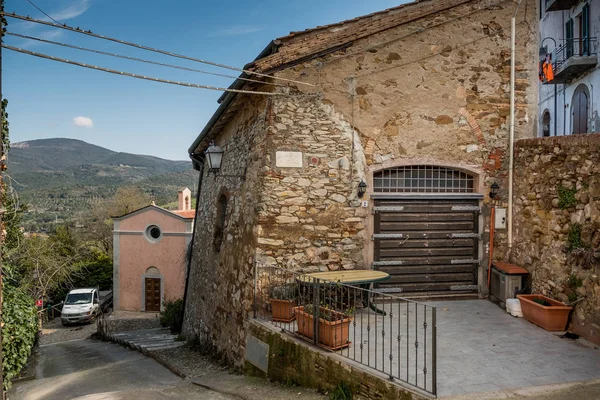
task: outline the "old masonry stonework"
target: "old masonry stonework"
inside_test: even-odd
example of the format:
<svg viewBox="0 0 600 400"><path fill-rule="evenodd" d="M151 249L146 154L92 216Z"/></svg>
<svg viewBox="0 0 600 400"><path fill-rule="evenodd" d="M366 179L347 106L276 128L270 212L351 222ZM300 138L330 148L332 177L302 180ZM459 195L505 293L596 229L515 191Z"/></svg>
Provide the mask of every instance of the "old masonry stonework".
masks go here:
<svg viewBox="0 0 600 400"><path fill-rule="evenodd" d="M397 10L349 21L334 28L321 28L280 38L277 50L254 61L252 69L312 85L291 85L285 88L262 85L252 86L254 90L278 92L277 97L227 93L220 109L194 145L193 152L200 156L212 140L225 150L222 168L217 174L203 170L183 332L188 337L196 336L207 346L213 347L229 361L241 367L245 350L245 339L252 313L254 273L262 267L275 266L296 271L322 271L370 268L374 258L373 175L382 170L404 166L437 166L468 173L473 179L473 191L482 211L476 224L481 235L473 275L482 295L486 294L485 273L489 255L489 186L494 182L499 182L498 206L507 205L510 96L510 21L517 5L511 0L440 0L413 3ZM523 0L517 21L516 118L516 138L534 137L537 111L537 36L530 28L538 24L536 0ZM496 231L493 258L503 259L506 253L506 231ZM369 185L363 199L356 195L361 180ZM361 37L349 37L362 32L375 32ZM380 24L389 24L389 28L378 31Z"/></svg>

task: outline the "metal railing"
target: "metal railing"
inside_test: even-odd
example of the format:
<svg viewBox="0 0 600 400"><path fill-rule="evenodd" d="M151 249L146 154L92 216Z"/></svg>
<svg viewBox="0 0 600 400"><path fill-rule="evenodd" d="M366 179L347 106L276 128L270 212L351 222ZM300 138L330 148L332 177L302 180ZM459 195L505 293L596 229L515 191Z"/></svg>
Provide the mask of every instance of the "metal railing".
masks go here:
<svg viewBox="0 0 600 400"><path fill-rule="evenodd" d="M283 331L295 334L315 345L336 353L352 361L384 374L391 380L397 380L430 394L437 395L436 340L436 307L383 293L376 290L315 278L308 275L275 267L257 267L255 273L254 318L269 322Z"/></svg>
<svg viewBox="0 0 600 400"><path fill-rule="evenodd" d="M556 70L572 57L577 56L592 56L597 54L597 38L593 37L588 38L577 38L561 39L561 44L553 51L553 59L554 69Z"/></svg>

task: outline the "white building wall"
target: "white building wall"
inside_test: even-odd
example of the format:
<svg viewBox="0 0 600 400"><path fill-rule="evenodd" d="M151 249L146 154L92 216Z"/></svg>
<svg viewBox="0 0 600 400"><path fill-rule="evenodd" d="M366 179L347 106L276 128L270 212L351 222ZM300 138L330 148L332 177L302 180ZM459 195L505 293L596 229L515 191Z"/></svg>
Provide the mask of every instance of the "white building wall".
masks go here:
<svg viewBox="0 0 600 400"><path fill-rule="evenodd" d="M588 119L588 132L600 132L600 117L598 111L600 104L600 58L599 65L580 76L575 80L566 84L540 84L538 131L538 136L543 136L543 115L547 110L551 115L550 127L550 136L557 136L568 135L572 133L571 100L576 89L582 84L586 86L590 95ZM588 2L590 9L590 23L591 51L598 54L598 40L600 36L600 0L580 1L572 10L544 12L540 22L540 43L547 47L549 52L554 52L554 42L550 38L556 39L557 47L564 43L566 22L580 13L583 6ZM574 37L579 37L577 26ZM546 0L541 0L541 5L544 6Z"/></svg>

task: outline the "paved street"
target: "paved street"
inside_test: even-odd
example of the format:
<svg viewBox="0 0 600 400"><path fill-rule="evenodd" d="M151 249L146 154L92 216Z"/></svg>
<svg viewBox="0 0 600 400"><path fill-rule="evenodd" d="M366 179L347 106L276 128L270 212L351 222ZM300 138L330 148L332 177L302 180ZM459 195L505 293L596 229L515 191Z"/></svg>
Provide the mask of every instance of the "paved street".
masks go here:
<svg viewBox="0 0 600 400"><path fill-rule="evenodd" d="M45 345L38 349L39 356L35 380L17 383L11 391L10 399L43 400L90 399L98 400L137 399L161 400L166 399L183 399L226 400L234 398L201 388L179 378L157 362L135 351L110 343L88 339L76 339L70 341Z"/></svg>

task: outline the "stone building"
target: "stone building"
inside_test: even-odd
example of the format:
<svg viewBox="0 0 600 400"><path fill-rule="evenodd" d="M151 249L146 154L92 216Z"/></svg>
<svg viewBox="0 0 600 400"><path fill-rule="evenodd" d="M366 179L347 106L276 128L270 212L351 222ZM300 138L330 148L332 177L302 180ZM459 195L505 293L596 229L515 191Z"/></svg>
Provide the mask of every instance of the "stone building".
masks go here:
<svg viewBox="0 0 600 400"><path fill-rule="evenodd" d="M518 4L504 0L421 0L359 18L290 34L271 42L246 69L275 76L260 84L243 80L251 77L244 73L230 88L257 91L264 94L225 93L220 99L220 107L189 149L196 168L201 169L198 215L202 216L196 227L185 312L184 333L214 347L232 362L240 363L244 355L245 329L252 308L254 272L258 266L272 265L299 271L320 271L346 269L381 269L392 274L387 290L402 290L405 296L479 296L487 290L485 284L489 245L489 188L493 182L499 183L498 205L503 206L507 198L507 186L510 101L510 22ZM537 109L537 33L537 0L523 0L517 14L516 134L520 139L535 136ZM203 154L212 140L224 150L221 170L210 172ZM495 239L495 254L502 259L506 252L506 231L498 229ZM366 193L360 197L359 183L366 182Z"/></svg>
<svg viewBox="0 0 600 400"><path fill-rule="evenodd" d="M537 136L559 136L600 131L600 119L597 108L600 101L598 90L594 91L600 84L600 66L598 62L598 44L597 39L600 33L600 2L591 0L553 0L541 2L539 29L542 61L548 54L552 59L554 79L548 81L544 80L540 85L539 127Z"/></svg>
<svg viewBox="0 0 600 400"><path fill-rule="evenodd" d="M178 192L178 209L171 211L152 204L122 216L114 218L113 239L113 289L115 310L142 311L161 311L165 300L181 299L184 294L186 248L191 241L195 211L191 209L191 191L186 188Z"/></svg>

